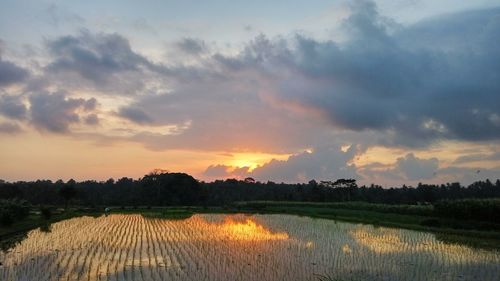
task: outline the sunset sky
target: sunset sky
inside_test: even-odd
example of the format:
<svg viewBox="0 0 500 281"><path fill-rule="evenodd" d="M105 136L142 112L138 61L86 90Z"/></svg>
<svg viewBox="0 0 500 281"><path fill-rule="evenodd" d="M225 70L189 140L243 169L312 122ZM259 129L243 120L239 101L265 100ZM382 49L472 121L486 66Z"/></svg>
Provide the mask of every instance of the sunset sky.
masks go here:
<svg viewBox="0 0 500 281"><path fill-rule="evenodd" d="M201 180L253 177L259 181L293 182L355 178L362 184L394 185L459 181L465 184L488 178L495 181L500 175L500 1L485 0L469 1L443 0L313 1L284 0L274 1L159 1L88 1L0 0L0 179L9 181L43 179L103 180L124 177L138 178L157 168L175 172L186 172Z"/></svg>

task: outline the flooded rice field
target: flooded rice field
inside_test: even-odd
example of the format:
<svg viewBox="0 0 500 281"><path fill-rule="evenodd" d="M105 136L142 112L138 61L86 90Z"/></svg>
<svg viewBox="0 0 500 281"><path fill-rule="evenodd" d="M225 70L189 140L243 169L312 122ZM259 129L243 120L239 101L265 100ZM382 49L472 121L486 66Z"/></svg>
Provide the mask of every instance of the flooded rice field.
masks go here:
<svg viewBox="0 0 500 281"><path fill-rule="evenodd" d="M434 234L428 233L288 215L195 215L185 220L173 220L146 218L140 215L110 215L96 218L88 217L75 218L53 224L48 231L35 230L28 233L28 237L6 252L0 253L0 280L218 280L249 280L261 281L268 280L306 281L311 280L457 280L500 280L500 252L496 250L477 249L462 245L445 243L436 239Z"/></svg>

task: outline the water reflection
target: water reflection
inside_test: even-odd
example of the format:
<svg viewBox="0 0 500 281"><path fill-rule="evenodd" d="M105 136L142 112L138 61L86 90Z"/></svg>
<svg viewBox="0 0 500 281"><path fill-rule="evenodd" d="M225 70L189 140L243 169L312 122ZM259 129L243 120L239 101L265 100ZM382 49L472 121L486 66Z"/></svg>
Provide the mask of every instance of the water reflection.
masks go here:
<svg viewBox="0 0 500 281"><path fill-rule="evenodd" d="M397 253L409 251L413 250L418 251L425 249L425 246L430 244L430 240L424 241L403 241L397 230L391 229L379 228L374 231L368 231L368 229L359 227L355 229L350 232L353 237L357 243L369 249L374 252L379 253L387 254L388 253Z"/></svg>
<svg viewBox="0 0 500 281"><path fill-rule="evenodd" d="M228 239L241 240L261 241L266 240L284 240L290 238L286 232L279 232L273 233L263 225L257 222L256 222L254 218L245 218L244 221L239 221L231 217L226 217L223 223L217 226L217 230L221 235L230 238Z"/></svg>
<svg viewBox="0 0 500 281"><path fill-rule="evenodd" d="M340 280L484 280L500 280L500 253L495 250L485 250L442 243L431 234L406 230L393 229L284 215L195 215L185 220L146 219L139 215L110 215L97 218L83 217L52 224L50 232L31 231L23 241L7 253L0 254L0 280L223 280L256 281L287 280L292 281L317 280L318 275L328 275Z"/></svg>
<svg viewBox="0 0 500 281"><path fill-rule="evenodd" d="M380 228L373 230L364 227L360 227L351 231L351 234L358 244L363 246L376 253L381 254L396 254L407 253L415 255L427 252L428 253L440 252L444 250L449 257L449 262L455 262L459 263L466 262L480 263L486 261L490 261L492 256L484 255L476 255L477 251L467 246L458 244L450 244L436 243L435 239L432 235L416 236L408 236L402 235L401 230L384 228Z"/></svg>

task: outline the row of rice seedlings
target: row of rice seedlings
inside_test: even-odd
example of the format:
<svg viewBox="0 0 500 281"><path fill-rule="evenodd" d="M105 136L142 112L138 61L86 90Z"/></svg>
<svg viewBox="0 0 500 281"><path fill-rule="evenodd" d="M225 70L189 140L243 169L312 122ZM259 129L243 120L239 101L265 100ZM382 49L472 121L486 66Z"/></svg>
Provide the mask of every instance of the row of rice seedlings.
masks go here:
<svg viewBox="0 0 500 281"><path fill-rule="evenodd" d="M215 280L316 280L318 276L332 276L337 279L378 280L500 280L500 254L495 251L478 250L463 246L445 244L434 239L433 235L426 233L382 228L283 215L252 216L196 215L187 220L175 221L156 219L146 219L138 215L112 215L107 217L93 218L77 218L54 224L50 233L35 231L29 233L28 238L9 252L1 254L0 280Z"/></svg>

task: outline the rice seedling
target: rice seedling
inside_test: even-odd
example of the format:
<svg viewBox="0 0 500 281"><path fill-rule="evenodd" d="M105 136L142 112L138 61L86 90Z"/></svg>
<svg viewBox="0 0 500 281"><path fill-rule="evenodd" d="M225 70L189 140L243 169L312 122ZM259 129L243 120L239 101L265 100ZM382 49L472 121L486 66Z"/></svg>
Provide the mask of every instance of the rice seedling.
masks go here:
<svg viewBox="0 0 500 281"><path fill-rule="evenodd" d="M287 215L194 215L183 220L173 220L135 215L113 214L96 218L80 217L53 224L49 233L38 230L29 232L24 240L6 252L0 253L0 280L145 280L215 280L288 280L292 281L317 280L324 281L341 280L500 280L500 253L496 250L476 249L456 244L445 244L435 239L433 234L399 229L377 228L370 226Z"/></svg>

